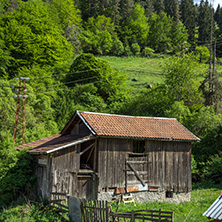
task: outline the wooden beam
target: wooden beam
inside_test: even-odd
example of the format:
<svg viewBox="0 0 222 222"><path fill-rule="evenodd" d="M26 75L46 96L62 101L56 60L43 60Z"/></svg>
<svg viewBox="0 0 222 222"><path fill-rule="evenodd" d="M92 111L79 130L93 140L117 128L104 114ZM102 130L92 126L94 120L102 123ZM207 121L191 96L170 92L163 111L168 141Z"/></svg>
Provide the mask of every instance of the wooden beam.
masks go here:
<svg viewBox="0 0 222 222"><path fill-rule="evenodd" d="M90 145L81 152L80 151L80 155L81 155L87 151L94 146L95 143L94 143Z"/></svg>
<svg viewBox="0 0 222 222"><path fill-rule="evenodd" d="M127 161L128 163L137 164L143 164L148 163L150 162L146 161L140 160L142 161Z"/></svg>
<svg viewBox="0 0 222 222"><path fill-rule="evenodd" d="M95 139L95 143L94 154L93 166L93 170L96 171L97 171L97 151L98 141L99 140Z"/></svg>
<svg viewBox="0 0 222 222"><path fill-rule="evenodd" d="M147 171L138 171L137 173L140 175L147 175ZM127 175L134 175L134 172L128 171L127 170Z"/></svg>
<svg viewBox="0 0 222 222"><path fill-rule="evenodd" d="M86 161L87 164L91 156L94 149L95 149L95 145L91 150L89 155L88 156L87 160Z"/></svg>
<svg viewBox="0 0 222 222"><path fill-rule="evenodd" d="M131 164L127 162L127 164L131 170L135 173L136 178L140 181L143 186L145 186L145 183L142 178L140 178L139 174L137 172L132 166Z"/></svg>

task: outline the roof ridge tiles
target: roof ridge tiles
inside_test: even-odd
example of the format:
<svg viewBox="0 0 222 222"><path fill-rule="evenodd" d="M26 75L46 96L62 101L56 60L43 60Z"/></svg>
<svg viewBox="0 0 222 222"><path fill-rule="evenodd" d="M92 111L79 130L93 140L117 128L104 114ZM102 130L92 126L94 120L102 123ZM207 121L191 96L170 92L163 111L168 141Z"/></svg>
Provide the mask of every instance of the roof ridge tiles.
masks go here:
<svg viewBox="0 0 222 222"><path fill-rule="evenodd" d="M161 119L159 120L165 119L170 120L174 120L179 121L175 118L167 117L160 117L144 116L134 116L130 115L114 114L105 113L93 112L83 111L77 110L76 112L80 114L83 113L93 114L98 115L103 115L112 116L125 117L136 118L140 119L138 118L153 119Z"/></svg>

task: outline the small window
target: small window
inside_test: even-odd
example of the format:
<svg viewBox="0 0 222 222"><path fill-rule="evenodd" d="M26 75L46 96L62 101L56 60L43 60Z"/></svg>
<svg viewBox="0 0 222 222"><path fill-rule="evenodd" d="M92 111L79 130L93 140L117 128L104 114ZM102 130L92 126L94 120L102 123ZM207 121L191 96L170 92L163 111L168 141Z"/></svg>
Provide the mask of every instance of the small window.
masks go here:
<svg viewBox="0 0 222 222"><path fill-rule="evenodd" d="M135 140L133 142L133 153L144 153L145 149L145 141Z"/></svg>
<svg viewBox="0 0 222 222"><path fill-rule="evenodd" d="M173 191L166 191L166 198L173 198Z"/></svg>

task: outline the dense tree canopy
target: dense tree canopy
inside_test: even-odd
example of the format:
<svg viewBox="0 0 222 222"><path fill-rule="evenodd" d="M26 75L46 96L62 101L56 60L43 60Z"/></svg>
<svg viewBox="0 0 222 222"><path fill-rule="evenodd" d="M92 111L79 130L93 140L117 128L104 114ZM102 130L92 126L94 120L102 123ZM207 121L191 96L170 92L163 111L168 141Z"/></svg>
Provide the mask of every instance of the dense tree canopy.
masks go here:
<svg viewBox="0 0 222 222"><path fill-rule="evenodd" d="M50 12L49 8L46 4L38 0L33 1L29 1L21 3L16 11L7 13L3 15L0 21L1 25L1 38L3 41L7 50L10 54L12 58L8 64L9 74L11 78L17 75L19 69L23 67L30 67L37 64L41 65L42 67L47 66L53 66L64 62L72 57L72 48L69 42L62 35L62 30L55 22Z"/></svg>

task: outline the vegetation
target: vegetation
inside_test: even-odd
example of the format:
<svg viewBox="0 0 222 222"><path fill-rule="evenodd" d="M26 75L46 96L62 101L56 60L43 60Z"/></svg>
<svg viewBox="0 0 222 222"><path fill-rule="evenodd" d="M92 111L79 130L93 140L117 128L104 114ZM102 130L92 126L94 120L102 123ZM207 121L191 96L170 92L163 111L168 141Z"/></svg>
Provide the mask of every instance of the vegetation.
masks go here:
<svg viewBox="0 0 222 222"><path fill-rule="evenodd" d="M25 142L36 140L59 132L77 109L82 110L133 115L175 117L201 139L201 143L193 144L193 173L199 176L198 180L204 181L208 180L216 184L220 183L222 146L221 134L222 124L222 100L221 67L222 9L219 4L215 13L209 1L201 0L199 5L193 3L193 0L142 1L126 0L107 1L69 0L30 0L26 1L18 0L0 0L0 136L0 207L5 207L23 195L31 196L35 183L32 160L26 151L16 151L15 147L20 144L18 136L15 144L12 140L14 129L16 102L15 98L19 81L16 77L30 77L25 83L28 97L25 101L26 125ZM209 74L210 48L211 32L213 39L217 40L215 61L218 65L212 75Z"/></svg>
<svg viewBox="0 0 222 222"><path fill-rule="evenodd" d="M29 204L31 203L27 204L19 205L13 208L9 209L5 209L1 212L0 213L0 221L3 222L27 222L34 221L49 222L53 221L58 222L62 221L61 217L58 216L55 211L52 211L48 206L43 204L44 203L38 204Z"/></svg>
<svg viewBox="0 0 222 222"><path fill-rule="evenodd" d="M152 209L157 210L161 209L165 211L174 211L174 218L175 222L186 221L190 222L195 221L206 222L208 221L207 217L201 216L209 207L215 200L219 196L220 186L214 186L205 183L204 188L202 185L204 184L198 184L193 187L193 191L191 193L191 201L186 203L178 204L169 203L165 202L148 202L143 204L141 203L136 203L136 207L133 203L125 204L121 203L118 208L118 212L129 212L132 210L137 210ZM45 221L43 222L52 221L62 221L60 217L53 211L49 209L47 205L46 205L41 202L40 204L22 204L10 209L6 209L0 212L0 221L14 221ZM113 212L116 212L118 202L114 202L111 204Z"/></svg>
<svg viewBox="0 0 222 222"><path fill-rule="evenodd" d="M174 221L177 222L185 221L190 222L200 221L201 222L206 222L210 220L206 217L202 216L202 215L216 199L217 197L218 199L220 189L216 187L208 188L205 187L205 189L198 184L193 190L191 193L191 201L186 203L176 204L165 202L159 203L161 202L149 202L142 204L137 202L135 207L133 203L126 204L125 206L122 202L119 206L118 211L121 212L129 212L132 210L142 210L146 209L148 210L152 209L157 210L161 209L167 211L173 211L174 213ZM112 206L112 210L115 211L118 203L113 203Z"/></svg>

